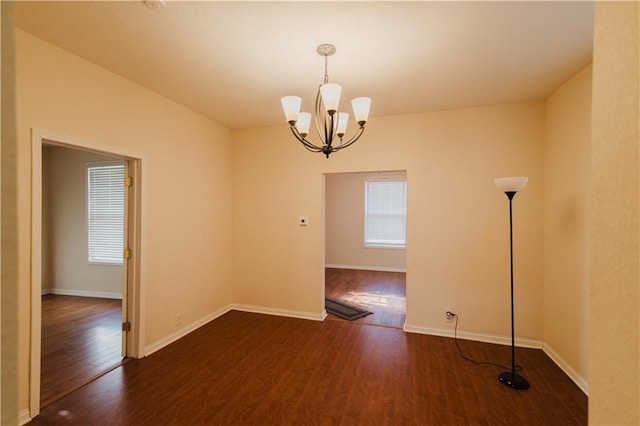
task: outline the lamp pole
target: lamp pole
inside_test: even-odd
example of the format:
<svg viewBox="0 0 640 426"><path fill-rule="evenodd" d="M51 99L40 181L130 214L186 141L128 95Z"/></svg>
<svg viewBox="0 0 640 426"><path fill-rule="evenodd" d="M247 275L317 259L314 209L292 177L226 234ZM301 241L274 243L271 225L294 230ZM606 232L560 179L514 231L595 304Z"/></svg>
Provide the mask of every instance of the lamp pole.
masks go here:
<svg viewBox="0 0 640 426"><path fill-rule="evenodd" d="M515 352L515 332L514 309L514 284L513 261L513 238L512 201L517 191L526 185L528 178L502 178L503 182L497 182L501 179L496 179L496 184L499 188L503 189L509 201L509 218L510 240L510 291L511 313L511 371L501 373L498 377L500 382L514 389L521 390L527 390L530 386L526 379L516 373ZM506 180L511 179L511 181L503 181ZM516 182L515 179L521 179Z"/></svg>

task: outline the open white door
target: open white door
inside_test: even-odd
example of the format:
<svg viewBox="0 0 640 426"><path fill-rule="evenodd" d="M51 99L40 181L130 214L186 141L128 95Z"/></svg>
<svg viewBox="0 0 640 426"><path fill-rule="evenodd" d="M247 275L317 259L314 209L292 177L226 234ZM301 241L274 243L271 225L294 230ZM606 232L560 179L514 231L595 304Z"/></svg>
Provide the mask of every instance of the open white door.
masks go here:
<svg viewBox="0 0 640 426"><path fill-rule="evenodd" d="M133 185L133 178L130 172L131 166L131 161L124 161L124 212L123 243L122 285L122 326L121 353L122 359L127 357L128 340L127 342L128 334L131 329L131 324L129 320L128 310L129 262L132 257L132 251L129 246L129 223L132 222L129 213L129 208Z"/></svg>

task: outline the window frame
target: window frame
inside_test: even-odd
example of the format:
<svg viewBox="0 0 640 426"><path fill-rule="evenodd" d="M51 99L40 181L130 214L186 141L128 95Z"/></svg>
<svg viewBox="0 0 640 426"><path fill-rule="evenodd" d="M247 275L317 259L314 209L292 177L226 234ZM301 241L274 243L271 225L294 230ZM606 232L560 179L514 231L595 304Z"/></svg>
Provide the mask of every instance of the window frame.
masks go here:
<svg viewBox="0 0 640 426"><path fill-rule="evenodd" d="M369 249L381 249L406 250L406 215L407 193L407 177L404 175L393 175L389 176L364 177L364 191L363 222L363 247ZM368 241L367 237L368 221L369 216L368 211L369 183L374 182L403 182L404 186L403 214L404 222L404 238L403 243L386 243L377 241L373 242Z"/></svg>
<svg viewBox="0 0 640 426"><path fill-rule="evenodd" d="M87 249L86 254L87 264L92 265L117 266L123 266L124 262L124 244L125 208L126 196L124 180L126 173L125 161L121 160L115 160L113 161L108 161L90 162L86 163L86 198L85 202L86 212ZM122 234L121 245L117 246L117 251L112 253L113 257L96 257L93 248L95 241L92 240L92 210L91 199L92 201L91 169L110 167L116 166L122 169L122 179L120 183L122 190L122 214L117 216L123 220L121 224Z"/></svg>

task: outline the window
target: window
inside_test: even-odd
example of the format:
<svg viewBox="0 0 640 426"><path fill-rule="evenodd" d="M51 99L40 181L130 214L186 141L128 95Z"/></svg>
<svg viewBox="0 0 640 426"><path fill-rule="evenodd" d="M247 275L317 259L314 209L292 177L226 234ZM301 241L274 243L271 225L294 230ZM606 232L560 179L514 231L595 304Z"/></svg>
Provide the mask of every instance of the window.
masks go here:
<svg viewBox="0 0 640 426"><path fill-rule="evenodd" d="M402 177L365 179L365 247L379 247L404 248L406 244L406 178Z"/></svg>
<svg viewBox="0 0 640 426"><path fill-rule="evenodd" d="M124 214L124 166L122 162L114 163L89 163L87 168L88 184L88 263L115 264L123 264Z"/></svg>

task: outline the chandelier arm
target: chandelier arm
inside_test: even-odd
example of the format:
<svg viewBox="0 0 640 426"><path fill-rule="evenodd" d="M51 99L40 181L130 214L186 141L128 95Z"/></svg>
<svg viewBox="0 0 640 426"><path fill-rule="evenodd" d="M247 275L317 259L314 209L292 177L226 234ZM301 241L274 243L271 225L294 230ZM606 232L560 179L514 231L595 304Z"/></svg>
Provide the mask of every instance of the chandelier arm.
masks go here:
<svg viewBox="0 0 640 426"><path fill-rule="evenodd" d="M304 147L313 152L321 152L322 150L321 148L315 145L310 142L304 137L301 135L295 126L290 126L291 131L298 141L302 143Z"/></svg>
<svg viewBox="0 0 640 426"><path fill-rule="evenodd" d="M324 121L323 119L324 127L324 136L323 140L327 146L331 146L332 141L330 137L329 124L330 126L329 121L327 118L327 114L323 115Z"/></svg>
<svg viewBox="0 0 640 426"><path fill-rule="evenodd" d="M305 144L303 144L303 147L307 150L311 152L318 153L318 152L322 152L322 149L316 147L312 148Z"/></svg>
<svg viewBox="0 0 640 426"><path fill-rule="evenodd" d="M336 114L331 115L329 114L325 114L325 120L324 124L325 130L325 144L330 147L334 146L332 144L334 136L334 115ZM327 115L329 116L327 120Z"/></svg>
<svg viewBox="0 0 640 426"><path fill-rule="evenodd" d="M332 142L335 138L337 134L338 121L339 113L337 110L332 116L331 114L331 140Z"/></svg>
<svg viewBox="0 0 640 426"><path fill-rule="evenodd" d="M316 130L321 141L326 143L326 113L322 104L320 87L319 85L318 91L316 97L316 113L314 117L315 127L316 125ZM324 118L323 122L324 126L321 126L320 117Z"/></svg>
<svg viewBox="0 0 640 426"><path fill-rule="evenodd" d="M363 133L364 131L364 127L360 127L354 136L346 142L341 144L336 147L334 151L337 151L348 147L357 141Z"/></svg>

